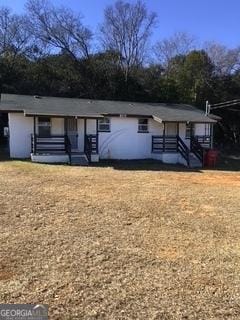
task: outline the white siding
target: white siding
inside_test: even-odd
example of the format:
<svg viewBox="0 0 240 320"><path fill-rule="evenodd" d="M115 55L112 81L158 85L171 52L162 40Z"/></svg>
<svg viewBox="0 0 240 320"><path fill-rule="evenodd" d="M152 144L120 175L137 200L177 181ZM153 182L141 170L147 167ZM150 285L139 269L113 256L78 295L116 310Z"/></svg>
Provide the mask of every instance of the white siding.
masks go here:
<svg viewBox="0 0 240 320"><path fill-rule="evenodd" d="M31 117L26 117L21 113L9 113L9 128L10 138L9 142L10 150L10 157L13 158L28 158L30 157L31 149L31 135L33 132L33 118Z"/></svg>
<svg viewBox="0 0 240 320"><path fill-rule="evenodd" d="M198 124L195 124L194 130L194 134L197 135L205 135L205 124L201 123L196 123Z"/></svg>
<svg viewBox="0 0 240 320"><path fill-rule="evenodd" d="M138 133L138 118L127 118L111 117L111 132L99 132L99 151L101 159L138 159L151 158L152 156L151 150L152 142L152 135L163 135L163 125L149 118L149 133Z"/></svg>
<svg viewBox="0 0 240 320"><path fill-rule="evenodd" d="M148 119L148 133L138 133L138 118L134 118L128 117L124 118L116 117L111 117L111 132L99 132L99 154L101 159L138 159L155 158L166 162L175 163L181 161L178 154L152 154L152 135L163 135L163 124L157 122L152 119ZM31 135L33 132L33 117L24 117L24 115L20 113L9 113L10 151L10 156L13 158L26 158L30 157L31 149ZM64 134L64 118L51 118L51 126L52 134ZM78 119L78 145L79 151L84 151L84 119ZM87 134L96 134L96 119L87 119L87 126L86 130ZM179 135L188 146L189 144L189 139L185 139L186 123L179 123ZM195 124L195 135L204 135L205 131L205 124Z"/></svg>

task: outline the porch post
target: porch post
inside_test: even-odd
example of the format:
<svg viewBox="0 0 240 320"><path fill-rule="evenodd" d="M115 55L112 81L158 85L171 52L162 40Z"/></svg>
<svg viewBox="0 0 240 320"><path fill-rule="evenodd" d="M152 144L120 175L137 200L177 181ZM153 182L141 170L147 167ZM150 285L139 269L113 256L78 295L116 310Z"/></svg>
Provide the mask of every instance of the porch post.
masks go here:
<svg viewBox="0 0 240 320"><path fill-rule="evenodd" d="M193 133L193 125L194 124L190 123L190 138L192 139L194 131Z"/></svg>
<svg viewBox="0 0 240 320"><path fill-rule="evenodd" d="M163 124L164 127L163 128L163 152L165 152L165 121Z"/></svg>
<svg viewBox="0 0 240 320"><path fill-rule="evenodd" d="M210 124L210 137L211 141L210 139L210 146L212 150L213 147L213 134L214 124Z"/></svg>
<svg viewBox="0 0 240 320"><path fill-rule="evenodd" d="M86 140L87 126L87 120L88 119L84 118L84 153L86 150Z"/></svg>
<svg viewBox="0 0 240 320"><path fill-rule="evenodd" d="M33 153L35 156L36 152L36 138L37 140L36 135L36 116L34 116L33 119L33 147L32 145L33 149Z"/></svg>
<svg viewBox="0 0 240 320"><path fill-rule="evenodd" d="M177 122L177 135L179 135L179 122Z"/></svg>
<svg viewBox="0 0 240 320"><path fill-rule="evenodd" d="M96 152L98 155L98 119L96 119Z"/></svg>
<svg viewBox="0 0 240 320"><path fill-rule="evenodd" d="M179 134L179 122L177 122L177 131L176 144L176 152L178 152L178 148Z"/></svg>
<svg viewBox="0 0 240 320"><path fill-rule="evenodd" d="M64 135L67 135L67 117L64 117Z"/></svg>

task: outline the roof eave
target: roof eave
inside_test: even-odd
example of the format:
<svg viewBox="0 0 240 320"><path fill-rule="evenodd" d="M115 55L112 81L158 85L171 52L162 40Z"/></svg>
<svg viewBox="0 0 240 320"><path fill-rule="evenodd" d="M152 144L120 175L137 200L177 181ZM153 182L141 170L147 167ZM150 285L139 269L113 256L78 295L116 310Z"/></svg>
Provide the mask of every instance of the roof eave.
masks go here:
<svg viewBox="0 0 240 320"><path fill-rule="evenodd" d="M103 118L103 115L99 114L59 114L52 112L46 113L48 112L34 112L24 111L24 116L28 117L31 116L42 116L59 117L67 117L84 118L90 118L94 119L99 118Z"/></svg>

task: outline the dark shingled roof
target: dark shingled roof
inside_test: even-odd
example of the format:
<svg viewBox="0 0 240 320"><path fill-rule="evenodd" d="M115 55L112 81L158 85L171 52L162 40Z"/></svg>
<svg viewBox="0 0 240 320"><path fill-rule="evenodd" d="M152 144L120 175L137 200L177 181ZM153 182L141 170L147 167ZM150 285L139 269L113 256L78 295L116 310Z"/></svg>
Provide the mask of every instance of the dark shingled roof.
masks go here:
<svg viewBox="0 0 240 320"><path fill-rule="evenodd" d="M217 122L204 114L204 112L192 106L185 104L150 103L129 102L121 101L114 101L94 100L71 98L49 97L43 97L23 95L1 94L0 111L6 111L11 112L18 111L22 112L26 115L72 116L85 117L102 117L108 115L122 115L139 117L140 116L152 117L156 120L162 122L197 122L201 123Z"/></svg>

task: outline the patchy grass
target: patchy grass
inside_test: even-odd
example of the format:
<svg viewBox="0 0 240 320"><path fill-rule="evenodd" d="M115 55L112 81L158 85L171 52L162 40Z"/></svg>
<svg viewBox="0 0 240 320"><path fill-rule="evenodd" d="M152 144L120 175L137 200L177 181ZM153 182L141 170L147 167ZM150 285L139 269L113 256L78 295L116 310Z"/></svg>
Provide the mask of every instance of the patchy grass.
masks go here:
<svg viewBox="0 0 240 320"><path fill-rule="evenodd" d="M138 166L138 171L126 164L113 167L76 167L43 165L13 161L0 163L0 223L1 227L0 240L0 301L8 303L48 303L50 311L50 319L236 319L240 319L240 277L240 220L239 213L240 191L240 172L204 171L200 172L168 170L173 167L156 166L150 163Z"/></svg>

